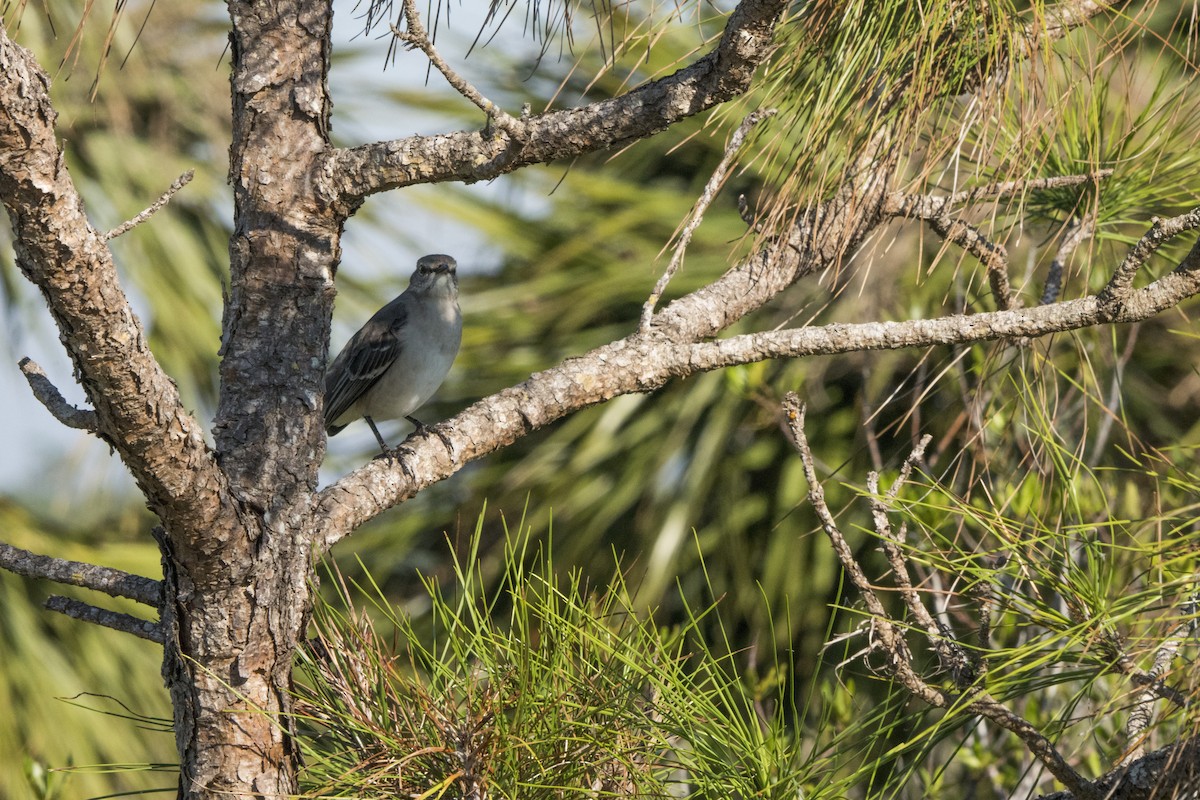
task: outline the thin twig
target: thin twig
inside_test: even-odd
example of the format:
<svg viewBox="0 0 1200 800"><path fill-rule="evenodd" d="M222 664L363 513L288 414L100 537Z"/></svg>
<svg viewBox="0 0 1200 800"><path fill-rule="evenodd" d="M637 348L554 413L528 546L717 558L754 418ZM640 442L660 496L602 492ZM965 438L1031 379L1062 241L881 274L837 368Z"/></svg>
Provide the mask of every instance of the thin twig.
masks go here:
<svg viewBox="0 0 1200 800"><path fill-rule="evenodd" d="M888 671L913 696L935 707L956 709L961 713L979 715L1017 735L1036 758L1080 800L1100 800L1093 784L1085 779L1066 762L1050 740L1028 721L1013 712L982 690L973 689L959 694L948 693L928 683L915 672L908 647L898 626L888 615L845 540L825 502L823 490L817 481L813 459L804 430L804 407L795 393L790 392L784 397L783 406L789 436L800 455L809 489L809 499L839 559L855 587L859 590L871 615L872 631L879 647L889 655Z"/></svg>
<svg viewBox="0 0 1200 800"><path fill-rule="evenodd" d="M194 178L194 170L188 170L179 177L155 202L133 218L106 233L103 238L107 241L122 235L145 221L156 212L169 203L175 194Z"/></svg>
<svg viewBox="0 0 1200 800"><path fill-rule="evenodd" d="M914 464L922 458L932 436L925 435L905 460L898 476L885 496L879 492L879 474L875 471L868 473L867 482L875 531L880 538L884 552L892 568L894 579L903 601L919 625L924 628L929 641L945 669L949 670L959 688L966 688L973 680L977 671L972 660L958 643L947 626L935 618L924 605L913 585L908 565L901 548L906 534L906 526L902 525L898 532L893 530L888 514L888 502L894 502L902 485L907 482Z"/></svg>
<svg viewBox="0 0 1200 800"><path fill-rule="evenodd" d="M1095 218L1091 213L1080 219L1072 219L1067 228L1067 232L1063 239L1055 256L1051 263L1044 290L1040 301L1041 305L1047 305L1056 301L1061 291L1062 285L1062 278L1066 263L1072 253L1083 241L1091 236L1094 230Z"/></svg>
<svg viewBox="0 0 1200 800"><path fill-rule="evenodd" d="M1122 765L1129 764L1145 755L1145 733L1153 721L1156 702L1161 699L1165 699L1181 708L1186 707L1187 701L1181 692L1165 683L1163 679L1176 655L1181 642L1177 639L1171 638L1163 642L1156 650L1154 662L1149 672L1137 670L1129 674L1142 687L1129 714L1126 729L1127 738L1132 747L1121 761Z"/></svg>
<svg viewBox="0 0 1200 800"><path fill-rule="evenodd" d="M1003 246L992 242L974 226L962 220L953 220L946 214L940 214L928 220L931 226L943 239L958 245L978 259L986 268L989 282L998 310L1005 311L1014 307L1011 289L1008 277L1008 254Z"/></svg>
<svg viewBox="0 0 1200 800"><path fill-rule="evenodd" d="M883 213L890 216L920 219L931 219L960 206L970 205L982 200L993 200L1034 191L1072 187L1091 182L1097 182L1112 175L1113 169L1103 169L1092 173L998 182L956 192L946 195L915 195L897 191L888 195L883 205Z"/></svg>
<svg viewBox="0 0 1200 800"><path fill-rule="evenodd" d="M130 615L99 608L70 598L54 595L45 600L45 607L49 610L57 612L81 621L88 622L130 634L162 645L164 638L159 623L138 618Z"/></svg>
<svg viewBox="0 0 1200 800"><path fill-rule="evenodd" d="M493 124L519 141L525 141L528 137L526 125L506 112L486 97L470 83L457 73L440 55L428 34L422 22L414 0L403 0L403 14L408 30L403 30L394 25L390 26L392 34L399 40L405 42L409 47L421 50L432 64L458 93L482 110Z"/></svg>
<svg viewBox="0 0 1200 800"><path fill-rule="evenodd" d="M734 159L751 129L763 120L777 114L776 108L753 111L745 117L730 139L720 162L710 177L692 210L688 221L681 231L669 265L654 287L643 307L638 331L645 334L649 329L655 307L670 281L682 265L686 250L705 213L725 181Z"/></svg>
<svg viewBox="0 0 1200 800"><path fill-rule="evenodd" d="M50 380L41 366L26 356L18 364L28 383L35 397L51 414L58 421L68 427L94 433L99 429L98 418L94 410L78 408L68 402L57 388Z"/></svg>
<svg viewBox="0 0 1200 800"><path fill-rule="evenodd" d="M157 608L161 601L161 585L159 581L107 567L36 554L0 541L0 568L27 577L46 579L58 583L83 587L115 597L126 597Z"/></svg>

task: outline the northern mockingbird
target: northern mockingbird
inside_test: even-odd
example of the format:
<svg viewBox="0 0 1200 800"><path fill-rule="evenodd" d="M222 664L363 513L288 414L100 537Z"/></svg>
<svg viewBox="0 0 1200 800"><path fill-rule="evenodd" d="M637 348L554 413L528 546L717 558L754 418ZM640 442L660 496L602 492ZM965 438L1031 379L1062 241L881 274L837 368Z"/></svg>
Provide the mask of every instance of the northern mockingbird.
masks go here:
<svg viewBox="0 0 1200 800"><path fill-rule="evenodd" d="M366 420L384 453L389 450L374 421L405 418L420 430L425 426L411 415L436 392L448 372L460 346L462 328L455 259L447 255L435 254L421 257L406 290L376 313L348 342L326 371L324 417L327 434L331 437L360 416Z"/></svg>

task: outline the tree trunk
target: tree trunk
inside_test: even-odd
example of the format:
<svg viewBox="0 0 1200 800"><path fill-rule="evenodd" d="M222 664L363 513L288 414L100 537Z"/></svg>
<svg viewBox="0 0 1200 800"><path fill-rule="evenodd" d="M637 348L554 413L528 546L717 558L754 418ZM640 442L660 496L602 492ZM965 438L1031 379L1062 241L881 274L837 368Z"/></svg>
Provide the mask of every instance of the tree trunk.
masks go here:
<svg viewBox="0 0 1200 800"><path fill-rule="evenodd" d="M334 293L333 280L345 216L318 200L311 177L314 165L328 149L329 105L326 82L332 10L327 3L287 0L277 3L230 2L233 121L230 173L237 208L231 244L231 295L223 325L220 403L214 427L216 455L239 511L236 523L217 530L169 531L164 550L166 586L164 675L176 710L176 734L181 763L181 796L191 798L256 795L281 796L297 793L295 749L281 714L288 712L291 663L310 609L311 501L325 447L319 405Z"/></svg>

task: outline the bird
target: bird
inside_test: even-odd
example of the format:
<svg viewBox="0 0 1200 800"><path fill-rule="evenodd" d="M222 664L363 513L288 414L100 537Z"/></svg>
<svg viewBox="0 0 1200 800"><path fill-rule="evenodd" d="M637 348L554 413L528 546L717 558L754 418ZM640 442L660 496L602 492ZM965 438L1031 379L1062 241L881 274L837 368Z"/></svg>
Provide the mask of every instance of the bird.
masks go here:
<svg viewBox="0 0 1200 800"><path fill-rule="evenodd" d="M324 424L330 438L360 417L366 420L385 455L389 446L376 428L376 421L405 418L420 431L426 427L412 415L440 388L460 348L462 327L455 259L442 253L420 257L407 289L372 316L348 342L327 369L325 379Z"/></svg>

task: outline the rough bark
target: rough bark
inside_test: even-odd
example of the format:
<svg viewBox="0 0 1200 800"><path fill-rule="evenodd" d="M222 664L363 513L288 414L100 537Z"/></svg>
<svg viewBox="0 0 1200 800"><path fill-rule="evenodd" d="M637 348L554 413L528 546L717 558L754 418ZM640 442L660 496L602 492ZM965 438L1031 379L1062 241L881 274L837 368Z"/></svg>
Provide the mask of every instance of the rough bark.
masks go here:
<svg viewBox="0 0 1200 800"><path fill-rule="evenodd" d="M1200 789L1200 742L1193 737L1172 745L1156 750L1128 764L1115 769L1093 782L1096 793L1107 800L1147 800L1195 797ZM1078 794L1066 790L1042 796L1042 800L1081 800Z"/></svg>
<svg viewBox="0 0 1200 800"><path fill-rule="evenodd" d="M652 391L673 378L761 359L1035 336L1106 322L1143 319L1200 292L1196 250L1173 272L1134 292L1133 277L1160 241L1200 222L1180 217L1178 230L1155 227L1155 242L1131 254L1102 295L1044 307L923 320L765 332L713 342L712 338L807 275L836 267L885 219L895 203L888 130L858 160L864 167L828 200L806 210L794 225L712 284L672 303L650 318L644 330L555 367L473 405L432 433L415 437L400 461L373 461L317 494L317 469L325 451L321 396L342 225L366 195L419 182L483 180L524 166L623 145L741 94L768 52L785 0L742 0L715 49L681 71L602 103L508 121L503 129L416 137L337 151L328 143L330 5L312 0L283 0L270 4L230 0L234 136L229 165L237 217L230 244L231 280L222 333L221 393L211 450L153 357L117 280L104 234L91 228L61 157L45 73L0 29L0 192L15 228L19 266L43 293L95 412L58 409L113 445L164 524L161 623L154 632L164 638L164 676L173 698L183 797L284 796L297 793L295 748L283 724L292 659L307 619L312 560L364 522L467 464L575 411L625 393ZM1077 1L1041 35L1055 38L1105 6ZM134 587L144 601L159 595L145 578L104 574L84 585ZM11 551L8 559L53 580L65 571Z"/></svg>
<svg viewBox="0 0 1200 800"><path fill-rule="evenodd" d="M200 425L184 409L173 381L162 371L146 344L144 332L122 289L103 233L92 228L65 164L54 129L56 117L49 98L49 80L28 51L11 41L0 25L0 185L0 194L13 226L17 263L23 274L40 289L95 414L96 433L114 448L133 475L152 509L172 530L195 530L236 525L236 511L225 495L225 479L203 438Z"/></svg>
<svg viewBox="0 0 1200 800"><path fill-rule="evenodd" d="M231 282L222 335L221 394L214 430L217 457L244 521L224 537L181 542L172 536L164 563L170 610L163 616L169 642L164 670L175 703L183 787L190 796L246 795L283 796L297 792L295 750L282 721L290 706L288 691L291 664L309 609L310 540L305 534L325 438L318 414L343 219L315 197L309 177L318 158L328 150L329 101L326 86L331 10L326 3L299 1L274 3L230 2L233 118L230 177L235 199L235 229L230 242Z"/></svg>
<svg viewBox="0 0 1200 800"><path fill-rule="evenodd" d="M744 0L715 50L675 75L601 104L529 118L517 141L466 133L336 151L328 143L330 6L314 0L286 0L271 5L230 2L233 129L230 166L236 217L230 245L230 290L223 324L220 402L214 426L215 449L206 447L199 425L183 410L173 383L158 367L117 280L105 234L91 228L56 143L48 79L30 55L0 32L0 186L15 230L21 269L42 290L95 411L64 408L56 389L32 365L34 388L60 420L77 420L111 444L131 470L164 527L157 535L163 554L164 582L114 574L90 576L88 585L100 591L133 585L160 605L161 623L138 631L164 640L164 677L174 703L181 797L284 796L297 792L295 752L280 715L287 713L290 667L307 618L311 558L326 518L314 515L317 470L324 453L321 394L342 226L365 194L417 181L475 179L500 173L477 166L499 156L504 170L615 146L655 132L744 91L767 49L784 0ZM12 565L30 564L39 576L60 581L70 566L15 552ZM411 158L436 170L409 174L400 168ZM61 610L100 622L89 606Z"/></svg>

